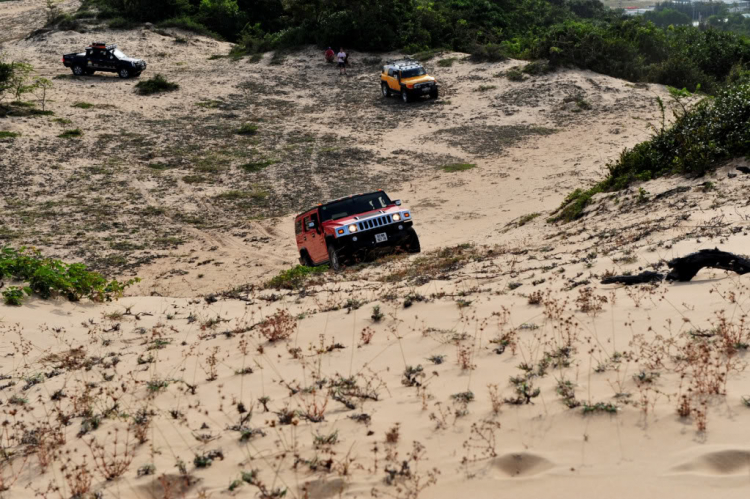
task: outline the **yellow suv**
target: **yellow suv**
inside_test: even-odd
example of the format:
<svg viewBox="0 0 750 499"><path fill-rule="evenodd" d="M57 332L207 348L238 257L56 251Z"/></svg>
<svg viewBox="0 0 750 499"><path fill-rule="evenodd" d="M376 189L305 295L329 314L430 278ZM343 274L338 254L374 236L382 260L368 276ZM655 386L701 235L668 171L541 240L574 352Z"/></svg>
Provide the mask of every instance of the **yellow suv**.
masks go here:
<svg viewBox="0 0 750 499"><path fill-rule="evenodd" d="M381 90L383 97L388 97L392 94L400 94L402 101L406 103L416 97L427 95L434 99L438 99L438 84L434 77L428 75L424 67L415 60L406 59L386 63L383 67L381 75Z"/></svg>

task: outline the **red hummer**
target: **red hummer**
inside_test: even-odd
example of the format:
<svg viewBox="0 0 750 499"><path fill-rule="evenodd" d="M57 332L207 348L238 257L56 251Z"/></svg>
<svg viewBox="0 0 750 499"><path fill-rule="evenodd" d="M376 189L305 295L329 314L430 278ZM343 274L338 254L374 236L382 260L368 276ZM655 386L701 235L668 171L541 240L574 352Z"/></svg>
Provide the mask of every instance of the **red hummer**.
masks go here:
<svg viewBox="0 0 750 499"><path fill-rule="evenodd" d="M420 245L418 237L414 229L411 211L401 206L400 200L392 201L385 192L381 191L355 195L331 201L308 210L295 217L295 232L301 265L311 266L329 263L332 269L339 272L344 262L361 259L369 253L398 249L413 253L420 253Z"/></svg>

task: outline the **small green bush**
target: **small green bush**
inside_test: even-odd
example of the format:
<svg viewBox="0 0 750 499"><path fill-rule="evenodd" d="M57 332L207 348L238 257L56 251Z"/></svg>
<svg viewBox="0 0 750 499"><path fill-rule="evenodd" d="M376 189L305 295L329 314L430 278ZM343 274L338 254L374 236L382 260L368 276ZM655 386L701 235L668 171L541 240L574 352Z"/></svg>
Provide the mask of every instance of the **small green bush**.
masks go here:
<svg viewBox="0 0 750 499"><path fill-rule="evenodd" d="M498 44L489 43L484 45L476 45L472 51L470 59L474 62L498 62L506 60L507 57L502 46Z"/></svg>
<svg viewBox="0 0 750 499"><path fill-rule="evenodd" d="M327 266L310 267L298 265L290 269L283 271L266 283L266 288L283 289L296 289L301 287L308 278L315 275L324 273L328 270Z"/></svg>
<svg viewBox="0 0 750 499"><path fill-rule="evenodd" d="M445 58L438 61L438 66L441 67L451 67L457 59L457 58L453 57L451 58Z"/></svg>
<svg viewBox="0 0 750 499"><path fill-rule="evenodd" d="M24 293L37 295L44 299L59 295L75 302L85 297L95 301L109 301L120 297L126 288L140 280L136 278L123 283L116 280L107 281L101 274L89 271L83 263L67 264L61 261L45 257L37 250L24 247L17 249L6 247L0 249L0 280L6 279L27 283L23 288L11 287L5 291L11 291L10 299L21 299ZM4 297L8 302L8 296L3 292Z"/></svg>
<svg viewBox="0 0 750 499"><path fill-rule="evenodd" d="M3 139L13 139L21 135L20 133L7 131L0 131L0 140Z"/></svg>
<svg viewBox="0 0 750 499"><path fill-rule="evenodd" d="M83 132L79 129L81 128L77 128L75 129L65 130L64 132L57 136L60 138L64 138L68 139L75 138L79 138L83 136Z"/></svg>
<svg viewBox="0 0 750 499"><path fill-rule="evenodd" d="M236 130L236 134L243 135L255 135L258 131L258 126L254 124L248 123L244 123L240 128Z"/></svg>
<svg viewBox="0 0 750 499"><path fill-rule="evenodd" d="M31 295L32 293L31 288L25 287L10 286L1 292L5 303L12 306L20 306L22 302L25 295Z"/></svg>
<svg viewBox="0 0 750 499"><path fill-rule="evenodd" d="M517 66L508 70L504 73L507 79L511 81L518 82L524 81L526 78L524 74Z"/></svg>
<svg viewBox="0 0 750 499"><path fill-rule="evenodd" d="M95 105L87 102L82 102L78 101L80 102L75 102L71 107L83 109L89 109L95 107Z"/></svg>
<svg viewBox="0 0 750 499"><path fill-rule="evenodd" d="M451 173L461 171L472 169L476 167L476 164L464 163L456 163L444 165L440 167L443 171Z"/></svg>
<svg viewBox="0 0 750 499"><path fill-rule="evenodd" d="M179 89L179 85L176 83L168 81L165 77L160 74L156 74L155 76L147 80L141 81L135 86L136 90L139 95L150 95L158 93L175 91Z"/></svg>

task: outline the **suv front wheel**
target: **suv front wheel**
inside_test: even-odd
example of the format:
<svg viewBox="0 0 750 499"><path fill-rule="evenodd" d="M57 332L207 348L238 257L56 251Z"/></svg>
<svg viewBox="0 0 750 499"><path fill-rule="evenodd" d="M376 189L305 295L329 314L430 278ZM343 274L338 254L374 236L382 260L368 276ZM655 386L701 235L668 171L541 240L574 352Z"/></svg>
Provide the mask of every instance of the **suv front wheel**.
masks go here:
<svg viewBox="0 0 750 499"><path fill-rule="evenodd" d="M406 89L402 89L401 94L402 101L405 103L407 103L410 101L409 94L408 94Z"/></svg>
<svg viewBox="0 0 750 499"><path fill-rule="evenodd" d="M383 82L382 84L381 82L381 92L383 97L390 97L391 94L388 86L387 83Z"/></svg>
<svg viewBox="0 0 750 499"><path fill-rule="evenodd" d="M339 253L338 252L333 245L334 244L329 243L327 247L329 258L329 262L330 268L336 272L339 272L342 268L342 266Z"/></svg>

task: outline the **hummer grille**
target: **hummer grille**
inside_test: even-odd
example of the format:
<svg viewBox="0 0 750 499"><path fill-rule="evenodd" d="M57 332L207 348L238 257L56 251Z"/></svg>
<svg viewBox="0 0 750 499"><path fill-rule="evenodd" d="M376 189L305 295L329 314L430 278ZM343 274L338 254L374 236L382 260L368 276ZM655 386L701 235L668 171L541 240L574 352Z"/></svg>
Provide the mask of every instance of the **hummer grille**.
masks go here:
<svg viewBox="0 0 750 499"><path fill-rule="evenodd" d="M393 223L390 215L383 215L385 216L376 217L361 221L357 223L358 227L360 231L379 227Z"/></svg>

